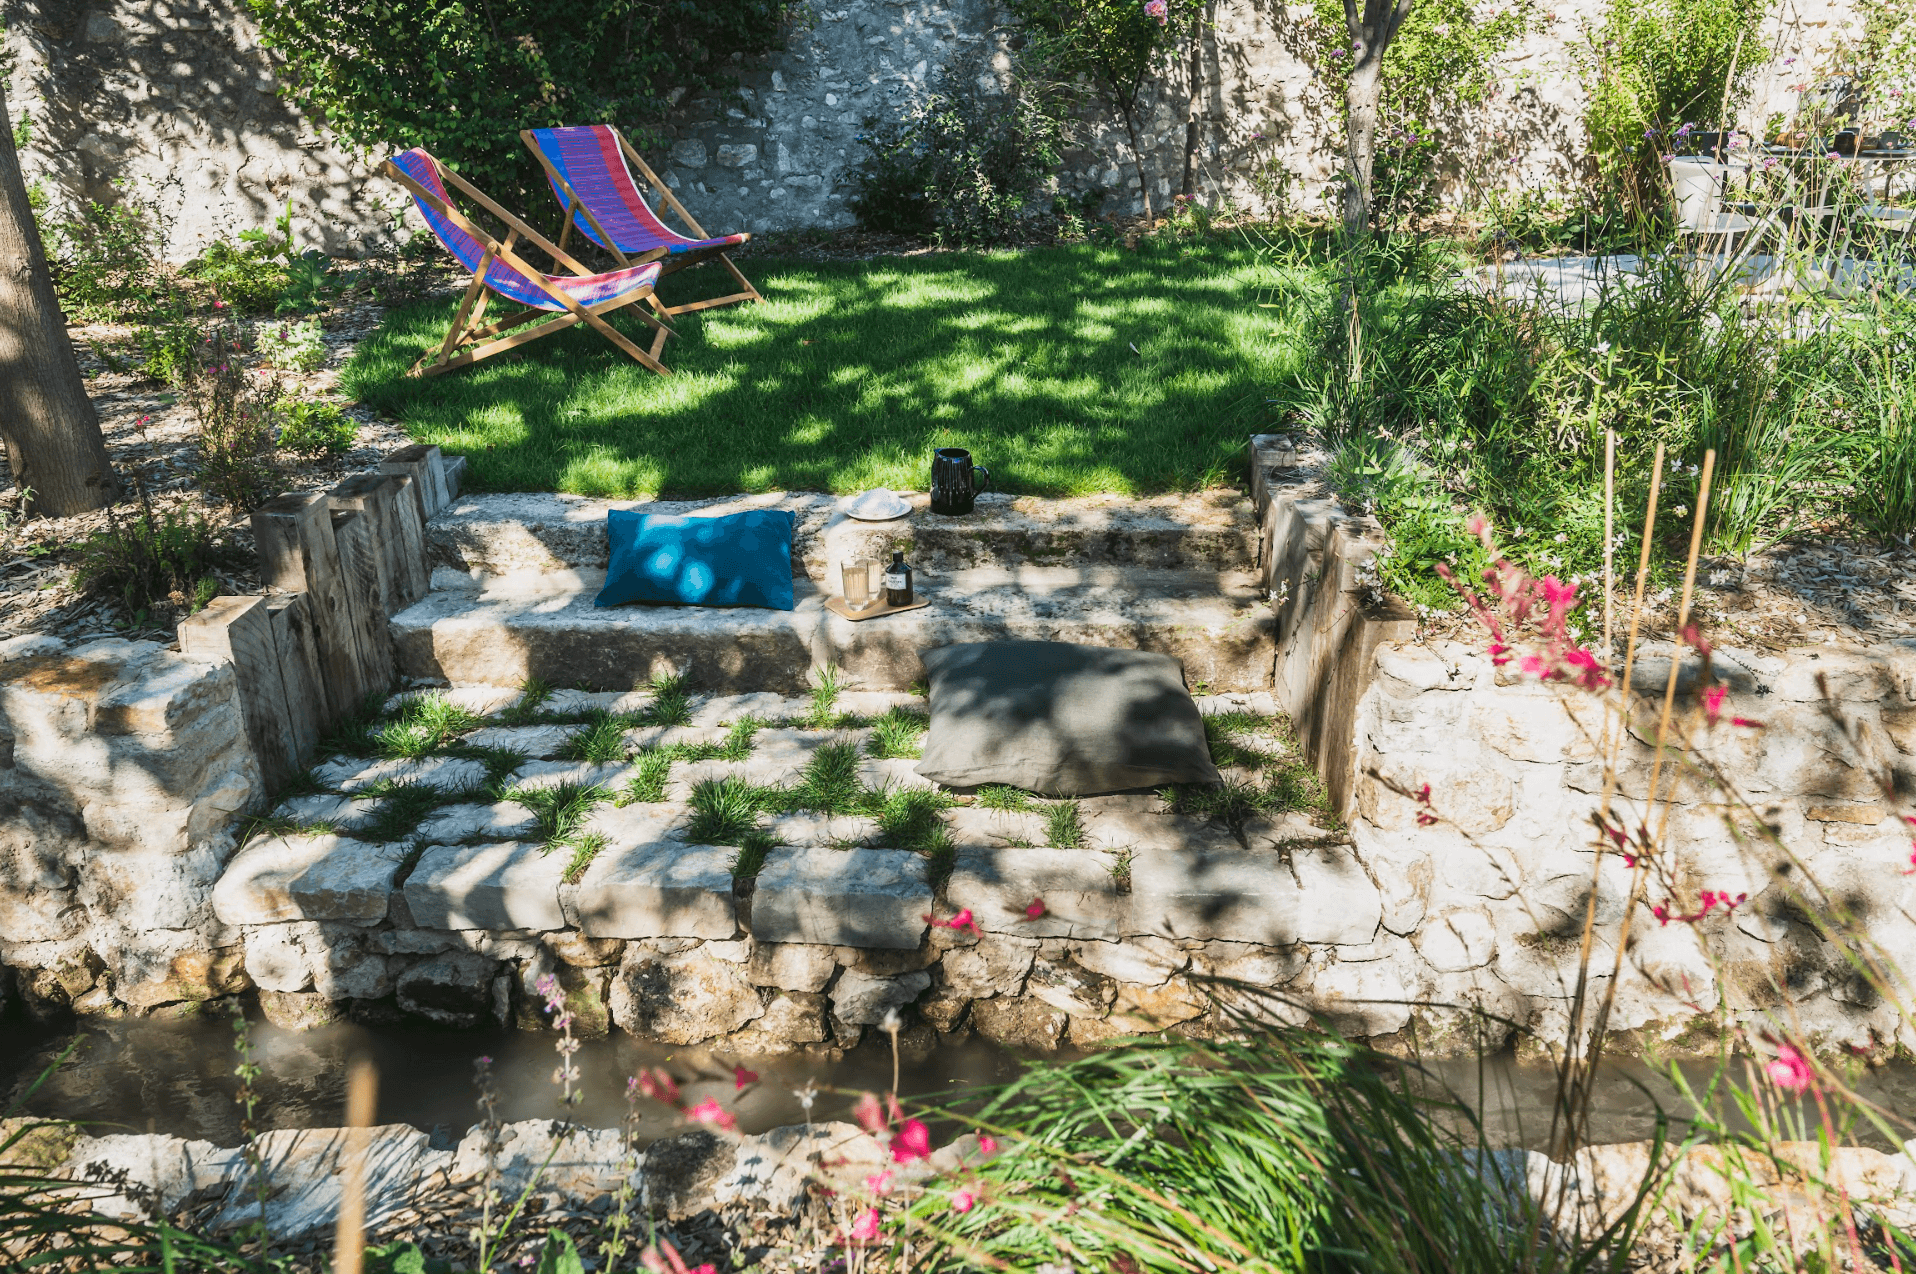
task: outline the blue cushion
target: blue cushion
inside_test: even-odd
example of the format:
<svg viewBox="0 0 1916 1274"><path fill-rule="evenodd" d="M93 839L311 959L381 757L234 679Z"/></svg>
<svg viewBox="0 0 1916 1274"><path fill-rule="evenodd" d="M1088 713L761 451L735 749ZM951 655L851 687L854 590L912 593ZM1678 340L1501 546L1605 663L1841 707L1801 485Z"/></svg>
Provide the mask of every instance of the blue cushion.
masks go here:
<svg viewBox="0 0 1916 1274"><path fill-rule="evenodd" d="M631 602L646 602L723 607L752 606L786 610L794 609L792 570L793 513L782 510L755 510L714 517L678 517L609 509L606 519L611 555L607 579L594 604L602 607Z"/></svg>

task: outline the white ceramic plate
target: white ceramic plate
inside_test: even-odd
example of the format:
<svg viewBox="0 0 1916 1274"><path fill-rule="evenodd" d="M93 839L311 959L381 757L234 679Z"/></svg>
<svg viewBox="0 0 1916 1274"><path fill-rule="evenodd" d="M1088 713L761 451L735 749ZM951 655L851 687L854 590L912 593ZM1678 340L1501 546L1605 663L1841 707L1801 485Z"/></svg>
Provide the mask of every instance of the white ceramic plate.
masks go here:
<svg viewBox="0 0 1916 1274"><path fill-rule="evenodd" d="M884 489L872 489L861 493L848 502L845 511L850 518L867 521L887 521L906 516L911 512L911 505L892 491Z"/></svg>

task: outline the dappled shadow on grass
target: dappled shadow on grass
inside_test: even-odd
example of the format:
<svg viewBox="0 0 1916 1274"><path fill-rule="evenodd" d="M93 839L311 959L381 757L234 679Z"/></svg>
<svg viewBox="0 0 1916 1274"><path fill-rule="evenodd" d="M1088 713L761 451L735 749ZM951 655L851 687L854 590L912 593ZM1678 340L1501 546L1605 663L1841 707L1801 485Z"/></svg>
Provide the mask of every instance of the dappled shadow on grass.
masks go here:
<svg viewBox="0 0 1916 1274"><path fill-rule="evenodd" d="M1295 375L1305 352L1304 314L1257 307L1276 275L1250 248L1212 246L1180 253L1085 245L998 254L941 254L844 264L756 258L746 267L769 301L679 317L663 357L676 375L656 378L588 330L572 329L500 359L431 379L407 379L404 369L442 339L455 302L445 298L397 310L356 355L343 377L349 393L401 421L415 439L470 457L472 485L489 491L554 489L609 496L925 486L931 448L969 447L1002 489L1050 494L1191 489L1222 481L1239 463L1244 437L1270 425L1269 386ZM672 305L731 289L729 275L704 267L665 279L662 295ZM636 318L614 320L635 338L646 330Z"/></svg>

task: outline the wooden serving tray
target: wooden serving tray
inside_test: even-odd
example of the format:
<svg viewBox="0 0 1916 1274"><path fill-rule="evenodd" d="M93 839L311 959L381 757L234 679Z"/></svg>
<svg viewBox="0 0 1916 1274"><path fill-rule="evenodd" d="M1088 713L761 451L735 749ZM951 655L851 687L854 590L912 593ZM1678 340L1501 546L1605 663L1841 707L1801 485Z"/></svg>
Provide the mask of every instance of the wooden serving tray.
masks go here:
<svg viewBox="0 0 1916 1274"><path fill-rule="evenodd" d="M929 598L918 595L914 601L904 606L893 606L881 600L863 611L854 611L847 604L842 596L827 597L825 604L833 612L853 622L857 622L917 609L930 605Z"/></svg>

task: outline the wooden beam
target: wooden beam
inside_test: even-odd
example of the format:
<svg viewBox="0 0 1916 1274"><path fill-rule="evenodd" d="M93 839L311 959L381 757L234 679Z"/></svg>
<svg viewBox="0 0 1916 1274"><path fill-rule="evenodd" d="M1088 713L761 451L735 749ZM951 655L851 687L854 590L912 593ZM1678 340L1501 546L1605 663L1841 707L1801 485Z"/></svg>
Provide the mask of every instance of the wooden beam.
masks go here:
<svg viewBox="0 0 1916 1274"><path fill-rule="evenodd" d="M422 525L443 510L451 499L444 482L442 457L438 447L430 444L412 444L389 453L377 466L378 473L411 476L420 500L420 514Z"/></svg>
<svg viewBox="0 0 1916 1274"><path fill-rule="evenodd" d="M314 759L319 743L329 730L311 599L306 593L277 594L267 598L267 607L287 705L287 718L294 743L294 770L302 769Z"/></svg>
<svg viewBox="0 0 1916 1274"><path fill-rule="evenodd" d="M369 688L363 682L347 587L325 495L317 493L279 495L253 512L251 520L262 579L268 586L310 595L321 683L328 723L355 712Z"/></svg>
<svg viewBox="0 0 1916 1274"><path fill-rule="evenodd" d="M181 654L192 658L231 664L235 675L247 738L269 787L280 784L298 768L299 748L291 722L266 599L260 596L215 597L204 609L182 621L178 628Z"/></svg>
<svg viewBox="0 0 1916 1274"><path fill-rule="evenodd" d="M407 479L397 475L363 472L344 479L328 493L329 506L335 511L356 511L366 520L371 534L378 600L383 615L388 619L415 601L411 584L422 561L417 540L410 548L400 520Z"/></svg>
<svg viewBox="0 0 1916 1274"><path fill-rule="evenodd" d="M348 616L359 661L362 694L390 691L395 678L393 652L386 611L381 599L373 527L367 516L356 510L332 510L329 515L340 559Z"/></svg>

